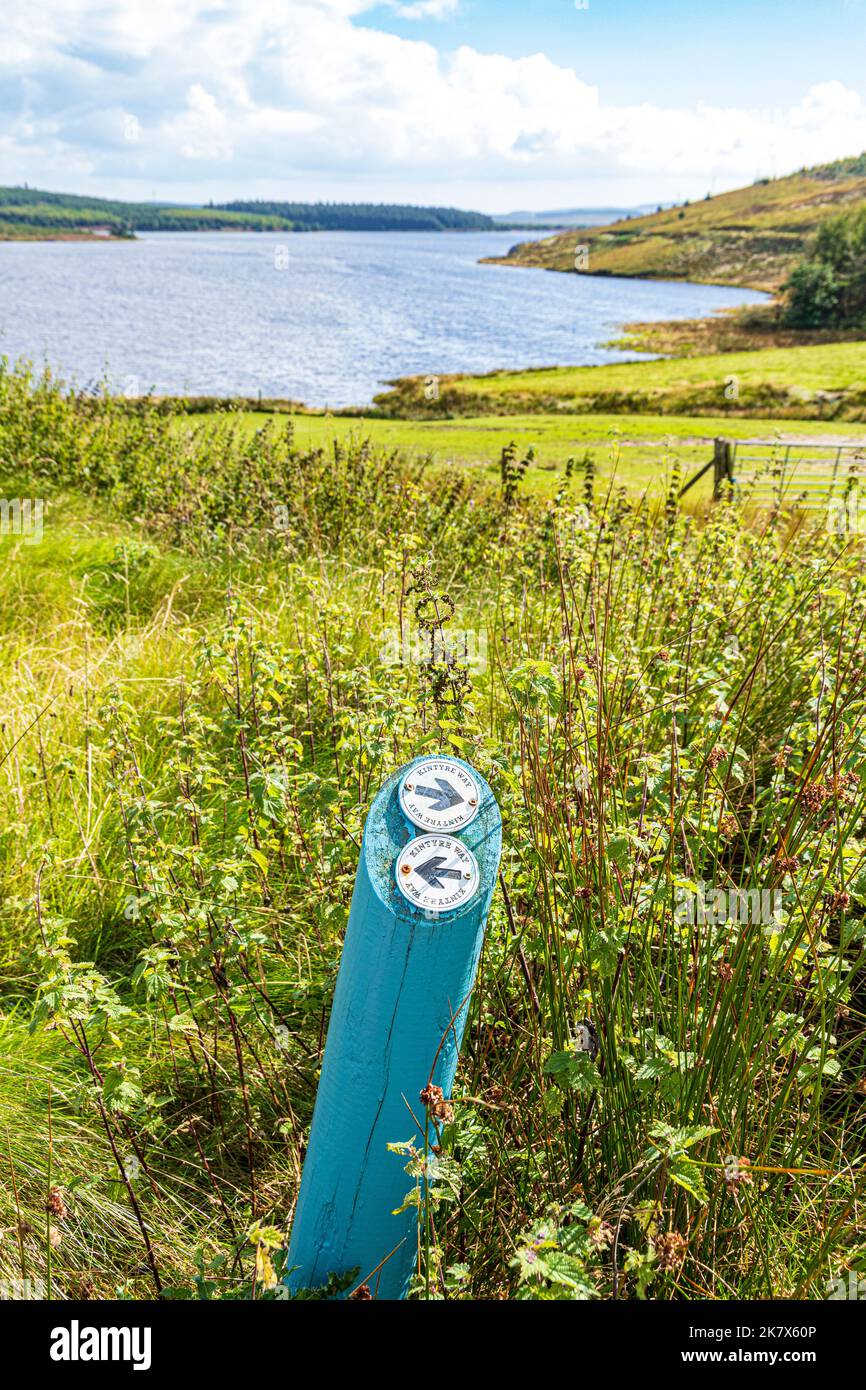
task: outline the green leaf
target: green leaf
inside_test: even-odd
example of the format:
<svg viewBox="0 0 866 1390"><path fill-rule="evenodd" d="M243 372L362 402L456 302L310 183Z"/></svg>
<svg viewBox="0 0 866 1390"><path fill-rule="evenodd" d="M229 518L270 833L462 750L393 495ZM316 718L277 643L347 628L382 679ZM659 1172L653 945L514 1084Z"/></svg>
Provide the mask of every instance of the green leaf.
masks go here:
<svg viewBox="0 0 866 1390"><path fill-rule="evenodd" d="M549 1058L544 1068L545 1074L552 1076L559 1086L582 1093L586 1093L598 1088L601 1084L601 1077L592 1059L585 1053L563 1051L554 1054Z"/></svg>
<svg viewBox="0 0 866 1390"><path fill-rule="evenodd" d="M144 1094L138 1082L139 1072L135 1069L123 1070L117 1066L111 1068L105 1073L103 1090L105 1102L109 1109L121 1113L130 1113L144 1100Z"/></svg>
<svg viewBox="0 0 866 1390"><path fill-rule="evenodd" d="M187 1034L195 1033L197 1029L195 1018L190 1011L185 1011L169 1017L168 1024L169 1031Z"/></svg>
<svg viewBox="0 0 866 1390"><path fill-rule="evenodd" d="M637 1081L652 1081L669 1075L672 1069L670 1062L666 1058L646 1058L637 1068L635 1074Z"/></svg>
<svg viewBox="0 0 866 1390"><path fill-rule="evenodd" d="M669 1175L672 1181L683 1188L702 1203L707 1203L708 1197L703 1181L702 1170L692 1159L680 1158L672 1162L669 1171Z"/></svg>

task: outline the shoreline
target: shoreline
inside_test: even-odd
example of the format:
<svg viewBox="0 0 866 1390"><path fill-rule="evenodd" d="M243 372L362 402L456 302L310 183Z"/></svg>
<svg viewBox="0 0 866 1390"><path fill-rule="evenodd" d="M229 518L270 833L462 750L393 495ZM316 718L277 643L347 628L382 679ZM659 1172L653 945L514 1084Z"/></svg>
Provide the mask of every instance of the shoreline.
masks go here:
<svg viewBox="0 0 866 1390"><path fill-rule="evenodd" d="M127 234L95 234L84 230L71 232L49 229L43 234L36 228L23 235L13 235L0 230L0 243L21 242L31 243L45 241L58 242L67 241L122 242L139 241L142 234L149 236L206 234L311 236L331 233L412 235L427 234L440 236L482 235L521 232L556 233L562 229L548 228L532 228L519 226L484 228L417 228L297 227L252 227L248 226L190 227L179 226L168 228L140 228ZM495 264L501 262L499 257L481 257L477 264Z"/></svg>
<svg viewBox="0 0 866 1390"><path fill-rule="evenodd" d="M104 244L115 243L123 244L140 239L134 235L123 236L109 235L97 235L85 232L60 232L43 235L32 234L20 236L14 236L0 232L0 243L7 244L37 244L43 242L83 242Z"/></svg>
<svg viewBox="0 0 866 1390"><path fill-rule="evenodd" d="M866 376L866 339L815 337L811 343L747 345L735 351L672 356L580 366L551 366L444 375L438 379L438 397L432 401L426 393L427 376L415 375L390 379L368 404L333 407L313 405L288 397L196 394L112 397L131 412L154 407L161 412L187 415L246 414L327 420L454 424L474 420L515 418L584 421L595 417L692 419L775 420L780 425L844 425L866 423L866 393L859 384ZM689 320L674 324L688 329Z"/></svg>

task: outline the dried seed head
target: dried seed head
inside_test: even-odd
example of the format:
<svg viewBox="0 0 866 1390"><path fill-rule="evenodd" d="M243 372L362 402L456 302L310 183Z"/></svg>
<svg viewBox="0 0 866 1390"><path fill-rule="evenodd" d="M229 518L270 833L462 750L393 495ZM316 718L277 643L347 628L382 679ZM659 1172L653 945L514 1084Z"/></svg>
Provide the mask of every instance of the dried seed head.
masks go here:
<svg viewBox="0 0 866 1390"><path fill-rule="evenodd" d="M614 1237L614 1230L610 1223L599 1218L593 1218L587 1226L589 1245L596 1250L602 1250L613 1243Z"/></svg>
<svg viewBox="0 0 866 1390"><path fill-rule="evenodd" d="M653 1238L653 1246L658 1257L660 1270L675 1272L681 1268L687 1252L687 1242L684 1236L678 1232L671 1232L657 1235Z"/></svg>
<svg viewBox="0 0 866 1390"><path fill-rule="evenodd" d="M849 894L845 891L841 891L825 895L825 900L828 911L834 913L846 911L850 905L851 899Z"/></svg>
<svg viewBox="0 0 866 1390"><path fill-rule="evenodd" d="M432 1118L443 1123L449 1123L453 1118L453 1107L445 1100L442 1088L436 1085L429 1084L421 1091L419 1099L428 1111Z"/></svg>
<svg viewBox="0 0 866 1390"><path fill-rule="evenodd" d="M65 1218L68 1214L68 1210L61 1190L57 1187L52 1187L49 1191L46 1201L45 1207L48 1214L56 1217L61 1220Z"/></svg>
<svg viewBox="0 0 866 1390"><path fill-rule="evenodd" d="M819 809L831 794L830 789L822 783L816 782L809 782L804 785L800 794L802 803L807 811L815 811Z"/></svg>
<svg viewBox="0 0 866 1390"><path fill-rule="evenodd" d="M729 812L722 815L719 822L719 834L722 839L728 839L733 837L739 830L739 823L735 814Z"/></svg>

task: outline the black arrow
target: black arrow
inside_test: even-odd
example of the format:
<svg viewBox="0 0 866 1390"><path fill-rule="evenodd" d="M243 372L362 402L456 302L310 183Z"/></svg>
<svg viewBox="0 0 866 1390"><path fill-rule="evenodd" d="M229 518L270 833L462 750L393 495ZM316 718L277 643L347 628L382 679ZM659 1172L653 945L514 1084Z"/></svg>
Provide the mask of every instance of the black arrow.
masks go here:
<svg viewBox="0 0 866 1390"><path fill-rule="evenodd" d="M451 868L441 870L440 866L446 862L446 856L435 855L422 865L416 867L415 872L426 881L428 885L437 888L441 888L445 886L440 880L447 878L460 880L462 875L460 870Z"/></svg>
<svg viewBox="0 0 866 1390"><path fill-rule="evenodd" d="M426 786L418 785L416 789L417 794L431 799L438 804L431 805L431 810L440 811L445 811L461 803L464 798L449 782L442 778L436 777L438 790Z"/></svg>

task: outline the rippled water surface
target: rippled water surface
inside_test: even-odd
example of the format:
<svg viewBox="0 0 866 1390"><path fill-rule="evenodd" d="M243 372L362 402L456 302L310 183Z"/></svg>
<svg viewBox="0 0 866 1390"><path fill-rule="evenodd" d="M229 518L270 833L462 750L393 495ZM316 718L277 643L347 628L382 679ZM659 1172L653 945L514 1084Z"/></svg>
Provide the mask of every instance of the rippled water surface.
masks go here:
<svg viewBox="0 0 866 1390"><path fill-rule="evenodd" d="M503 253L519 237L514 233L340 233L300 234L151 233L129 242L0 243L0 354L45 362L83 387L107 374L115 389L129 393L271 396L296 399L317 406L367 405L386 380L399 376L623 360L628 355L602 346L626 321L697 317L721 307L759 301L764 297L751 291L675 283L607 279L478 264L482 256Z"/></svg>

